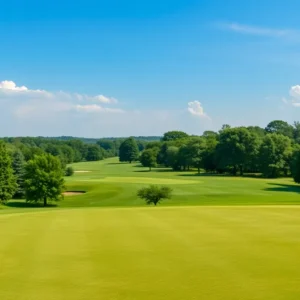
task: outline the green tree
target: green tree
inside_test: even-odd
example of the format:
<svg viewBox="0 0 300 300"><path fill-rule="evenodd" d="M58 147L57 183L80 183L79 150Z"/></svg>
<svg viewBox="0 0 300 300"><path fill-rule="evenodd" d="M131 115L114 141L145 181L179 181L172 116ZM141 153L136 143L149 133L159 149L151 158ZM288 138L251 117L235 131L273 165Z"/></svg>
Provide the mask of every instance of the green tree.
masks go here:
<svg viewBox="0 0 300 300"><path fill-rule="evenodd" d="M260 169L262 173L265 177L275 178L283 175L287 175L290 168L290 164L292 155L292 151L293 151L290 138L281 134L267 134L264 139L261 145L259 153L259 163Z"/></svg>
<svg viewBox="0 0 300 300"><path fill-rule="evenodd" d="M120 162L128 162L130 163L134 161L137 161L139 157L139 150L136 142L134 138L131 138L133 137L127 139L120 145L119 154L119 158Z"/></svg>
<svg viewBox="0 0 300 300"><path fill-rule="evenodd" d="M74 171L73 167L70 166L66 168L65 172L65 176L73 176L74 172Z"/></svg>
<svg viewBox="0 0 300 300"><path fill-rule="evenodd" d="M294 129L293 129L294 131L293 136L296 143L300 144L300 122L296 121L295 121L293 125L294 125Z"/></svg>
<svg viewBox="0 0 300 300"><path fill-rule="evenodd" d="M270 122L265 129L267 133L274 133L281 134L290 138L293 138L294 132L294 131L293 127L286 122L281 120L275 120L271 122Z"/></svg>
<svg viewBox="0 0 300 300"><path fill-rule="evenodd" d="M218 135L212 136L211 134L210 136L206 136L204 137L205 143L205 148L202 152L201 154L202 156L202 161L203 167L207 173L208 172L216 171L217 167L216 162L216 149L218 142Z"/></svg>
<svg viewBox="0 0 300 300"><path fill-rule="evenodd" d="M189 135L187 133L180 131L168 131L170 132L166 132L163 137L162 140L163 141L167 142L168 141L172 141L180 139L187 138Z"/></svg>
<svg viewBox="0 0 300 300"><path fill-rule="evenodd" d="M36 156L26 164L24 177L25 193L25 197L27 202L43 202L43 206L47 206L48 201L59 201L62 197L62 193L64 189L64 171L58 158L53 156L49 154L43 154L45 155Z"/></svg>
<svg viewBox="0 0 300 300"><path fill-rule="evenodd" d="M300 151L299 146L296 151L295 150L292 157L291 166L291 173L293 178L296 183L300 183Z"/></svg>
<svg viewBox="0 0 300 300"><path fill-rule="evenodd" d="M207 149L206 140L207 139L201 138L203 139L199 139L196 143L192 143L189 145L190 151L189 150L190 154L191 162L193 167L197 168L198 172L199 173L200 173L200 169L204 166L203 163L204 154Z"/></svg>
<svg viewBox="0 0 300 300"><path fill-rule="evenodd" d="M103 154L102 156L101 148L96 144L92 144L85 146L87 147L86 160L89 161L98 161L103 159Z"/></svg>
<svg viewBox="0 0 300 300"><path fill-rule="evenodd" d="M16 198L23 198L25 193L24 188L24 177L25 165L25 161L24 157L22 153L18 148L12 155L12 166L16 180L17 184L17 189L14 196Z"/></svg>
<svg viewBox="0 0 300 300"><path fill-rule="evenodd" d="M165 162L166 166L174 168L172 169L174 170L178 170L179 168L178 158L179 148L175 146L171 146L167 148L166 153L166 158L165 156L166 161Z"/></svg>
<svg viewBox="0 0 300 300"><path fill-rule="evenodd" d="M152 168L152 167L156 167L157 163L157 151L156 151L153 149L147 149L142 152L140 159L141 164L145 167L149 167L150 172Z"/></svg>
<svg viewBox="0 0 300 300"><path fill-rule="evenodd" d="M257 155L259 147L259 140L257 136L245 128L240 127L238 128L233 128L225 129L220 132L219 140L219 144L217 146L216 153L218 168L225 170L230 170L231 173L235 175L239 170L241 175L243 175L245 168L253 158Z"/></svg>
<svg viewBox="0 0 300 300"><path fill-rule="evenodd" d="M10 155L9 155L4 142L0 141L0 202L5 202L8 200L12 198L17 189L17 186L16 179L13 173L14 173L12 166L12 163Z"/></svg>
<svg viewBox="0 0 300 300"><path fill-rule="evenodd" d="M151 186L147 188L143 188L139 190L137 194L139 198L145 200L148 205L153 204L156 206L161 200L166 199L170 199L172 196L172 190L170 187L164 186L160 187L160 186L151 185Z"/></svg>

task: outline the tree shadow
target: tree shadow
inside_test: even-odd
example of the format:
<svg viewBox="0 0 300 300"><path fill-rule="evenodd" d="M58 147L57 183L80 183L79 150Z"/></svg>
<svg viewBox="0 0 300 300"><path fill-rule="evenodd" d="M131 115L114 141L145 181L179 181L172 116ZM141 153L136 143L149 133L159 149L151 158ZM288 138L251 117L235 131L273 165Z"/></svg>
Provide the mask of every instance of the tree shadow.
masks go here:
<svg viewBox="0 0 300 300"><path fill-rule="evenodd" d="M179 174L176 176L182 176L186 177L184 176L191 177L189 176L196 177L194 176L199 177L239 177L237 176L236 176L228 174L224 174L208 173L192 173L188 174L184 173L186 174Z"/></svg>
<svg viewBox="0 0 300 300"><path fill-rule="evenodd" d="M270 183L269 183L268 184L274 187L265 188L266 191L287 192L296 193L300 194L300 186L289 184Z"/></svg>
<svg viewBox="0 0 300 300"><path fill-rule="evenodd" d="M206 177L223 177L240 178L249 178L260 179L264 177L260 174L245 174L241 176L242 175L234 175L226 173L221 174L219 173L192 173L188 174L184 173L186 174L179 174L176 176L181 176Z"/></svg>
<svg viewBox="0 0 300 300"><path fill-rule="evenodd" d="M149 169L145 170L135 170L134 172L144 173L145 172L151 172L156 173L163 172L173 173L174 171L170 169L154 169L156 168L152 169L151 171Z"/></svg>
<svg viewBox="0 0 300 300"><path fill-rule="evenodd" d="M5 205L9 207L17 208L50 208L57 207L57 204L51 203L47 204L47 205L48 206L44 207L42 203L33 203L24 201L20 201L10 200L12 201L8 201Z"/></svg>

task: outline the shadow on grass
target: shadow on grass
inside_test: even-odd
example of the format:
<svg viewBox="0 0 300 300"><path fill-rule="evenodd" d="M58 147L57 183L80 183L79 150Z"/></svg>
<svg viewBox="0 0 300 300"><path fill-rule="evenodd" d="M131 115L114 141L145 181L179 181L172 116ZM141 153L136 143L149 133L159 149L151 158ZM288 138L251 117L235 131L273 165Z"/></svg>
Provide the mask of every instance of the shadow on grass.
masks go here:
<svg viewBox="0 0 300 300"><path fill-rule="evenodd" d="M175 172L170 169L152 169L150 172L149 168L148 170L136 170L133 172L142 172L140 173L149 172L157 173L162 172L166 172L173 173Z"/></svg>
<svg viewBox="0 0 300 300"><path fill-rule="evenodd" d="M239 178L249 178L260 179L264 177L260 174L245 174L242 176L238 175L234 175L226 173L222 174L214 173L193 173L195 172L188 174L179 174L176 176L189 176L211 177L222 177Z"/></svg>
<svg viewBox="0 0 300 300"><path fill-rule="evenodd" d="M297 193L300 194L300 186L292 185L288 184L270 183L268 184L272 186L272 187L267 188L264 190L268 191L285 192Z"/></svg>
<svg viewBox="0 0 300 300"><path fill-rule="evenodd" d="M12 200L4 204L8 207L20 208L50 208L57 207L57 205L52 203L50 203L45 207L44 207L42 203L34 203L23 201L16 201Z"/></svg>

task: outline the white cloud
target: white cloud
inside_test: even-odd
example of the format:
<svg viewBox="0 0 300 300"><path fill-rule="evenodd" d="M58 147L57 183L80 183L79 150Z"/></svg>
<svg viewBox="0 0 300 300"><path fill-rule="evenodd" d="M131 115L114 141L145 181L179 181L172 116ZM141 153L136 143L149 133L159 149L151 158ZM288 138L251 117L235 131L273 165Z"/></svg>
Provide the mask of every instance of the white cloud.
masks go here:
<svg viewBox="0 0 300 300"><path fill-rule="evenodd" d="M300 37L300 31L296 30L282 29L277 29L264 27L254 26L236 23L220 23L222 24L218 24L221 28L239 33L244 34L252 35L269 37L282 38L293 38Z"/></svg>
<svg viewBox="0 0 300 300"><path fill-rule="evenodd" d="M201 134L202 130L212 129L210 119L206 116L200 103L196 101L189 103L189 113L185 107L178 110L173 109L163 110L158 109L150 110L123 110L116 99L102 95L91 96L86 94L70 93L62 91L56 92L52 92L44 90L34 89L24 86L18 85L11 81L2 81L0 84L0 117L1 121L0 132L0 136L55 136L66 135L92 137L111 136L150 135L161 135L167 131L176 129L185 131L194 134ZM190 113L198 117L199 118L191 118Z"/></svg>
<svg viewBox="0 0 300 300"><path fill-rule="evenodd" d="M295 98L300 99L300 85L294 85L296 86L292 86L290 89L290 95Z"/></svg>
<svg viewBox="0 0 300 300"><path fill-rule="evenodd" d="M103 107L99 105L95 104L90 104L92 105L76 105L76 110L80 112L80 111L87 112L107 112L116 113L120 113L124 112L124 111L120 109L106 108Z"/></svg>
<svg viewBox="0 0 300 300"><path fill-rule="evenodd" d="M193 101L188 103L188 111L193 115L200 117L208 117L204 112L204 110L200 102L198 101Z"/></svg>
<svg viewBox="0 0 300 300"><path fill-rule="evenodd" d="M0 89L4 90L8 91L6 90L13 91L28 91L28 88L24 86L18 87L16 85L13 81L9 81L5 80L5 81L0 82Z"/></svg>
<svg viewBox="0 0 300 300"><path fill-rule="evenodd" d="M290 86L289 94L291 97L292 98L288 99L284 97L281 99L283 103L287 105L291 105L295 107L300 107L300 85Z"/></svg>
<svg viewBox="0 0 300 300"><path fill-rule="evenodd" d="M118 102L115 98L109 97L102 95L90 96L83 94L73 93L69 93L61 91L57 92L51 92L43 90L38 90L40 89L34 90L30 89L25 86L18 87L15 82L7 80L0 82L0 98L2 93L6 96L15 97L19 96L26 97L43 97L76 101L97 102L107 104L114 104Z"/></svg>

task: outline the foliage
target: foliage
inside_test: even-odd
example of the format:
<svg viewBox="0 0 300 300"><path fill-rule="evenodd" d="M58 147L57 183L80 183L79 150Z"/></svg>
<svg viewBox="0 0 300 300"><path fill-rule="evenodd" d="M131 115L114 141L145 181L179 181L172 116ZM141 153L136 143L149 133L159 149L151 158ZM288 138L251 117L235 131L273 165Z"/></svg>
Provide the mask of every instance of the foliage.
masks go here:
<svg viewBox="0 0 300 300"><path fill-rule="evenodd" d="M218 163L218 167L223 170L230 170L231 173L235 175L239 170L241 175L243 175L245 168L252 158L256 156L258 152L259 144L259 140L257 136L245 128L242 127L238 128L230 128L222 130L219 137L219 142L216 149L216 154Z"/></svg>
<svg viewBox="0 0 300 300"><path fill-rule="evenodd" d="M169 166L173 168L173 170L177 170L179 169L178 156L179 151L179 147L173 146L169 146L166 151L166 155L165 160L166 166Z"/></svg>
<svg viewBox="0 0 300 300"><path fill-rule="evenodd" d="M15 198L23 198L25 193L24 188L24 175L25 161L24 157L22 153L18 148L12 155L12 166L16 180L17 185L17 189L14 195Z"/></svg>
<svg viewBox="0 0 300 300"><path fill-rule="evenodd" d="M120 162L128 162L130 163L134 161L137 161L139 157L139 151L138 146L134 138L131 138L133 137L127 139L120 145L119 154L119 158Z"/></svg>
<svg viewBox="0 0 300 300"><path fill-rule="evenodd" d="M263 141L262 146L261 144L259 155L260 169L265 177L275 178L284 175L286 176L288 172L291 158L292 154L292 148L291 141L288 137L281 134L267 134Z"/></svg>
<svg viewBox="0 0 300 300"><path fill-rule="evenodd" d="M145 167L149 167L150 172L152 168L152 167L156 167L157 163L157 157L158 151L155 151L155 147L154 149L150 149L144 150L142 154L141 155L140 160L141 164Z"/></svg>
<svg viewBox="0 0 300 300"><path fill-rule="evenodd" d="M151 186L147 188L143 188L139 190L137 194L139 198L144 199L148 205L153 204L156 206L161 200L166 199L170 199L172 196L172 190L170 187L164 186L160 187L160 186L151 185Z"/></svg>
<svg viewBox="0 0 300 300"><path fill-rule="evenodd" d="M66 168L65 172L65 176L73 176L74 172L74 171L73 167L70 166Z"/></svg>
<svg viewBox="0 0 300 300"><path fill-rule="evenodd" d="M284 121L279 120L275 120L271 122L270 122L265 129L266 132L269 133L274 133L281 134L290 138L294 137L293 136L293 127L286 122Z"/></svg>
<svg viewBox="0 0 300 300"><path fill-rule="evenodd" d="M0 141L0 202L5 202L8 200L12 198L17 189L17 186L16 179L13 173L12 162L9 154L4 143Z"/></svg>
<svg viewBox="0 0 300 300"><path fill-rule="evenodd" d="M27 202L43 202L44 206L47 206L48 201L57 201L62 198L62 194L64 187L64 178L63 180L64 173L59 159L49 154L44 154L39 156L35 156L33 159L28 162L25 168L24 180L25 188L25 197Z"/></svg>
<svg viewBox="0 0 300 300"><path fill-rule="evenodd" d="M98 161L103 159L103 154L102 154L100 146L99 146L95 144L90 144L86 146L87 150L86 155L86 160L89 161Z"/></svg>
<svg viewBox="0 0 300 300"><path fill-rule="evenodd" d="M166 133L165 133L162 139L162 141L166 142L168 141L172 141L180 139L187 138L189 135L187 133L180 131L170 131Z"/></svg>

